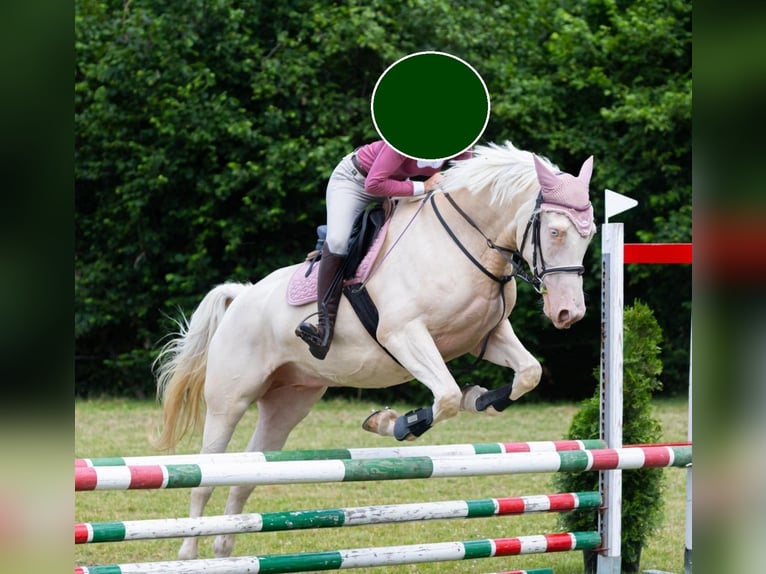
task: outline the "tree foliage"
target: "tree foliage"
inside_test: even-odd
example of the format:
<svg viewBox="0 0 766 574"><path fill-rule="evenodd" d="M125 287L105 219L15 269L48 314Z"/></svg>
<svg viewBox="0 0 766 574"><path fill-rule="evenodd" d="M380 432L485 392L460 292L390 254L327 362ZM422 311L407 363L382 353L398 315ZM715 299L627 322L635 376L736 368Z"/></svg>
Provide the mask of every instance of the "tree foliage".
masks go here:
<svg viewBox="0 0 766 574"><path fill-rule="evenodd" d="M226 280L255 281L277 267L295 262L314 245L314 227L324 222L325 183L338 160L353 147L376 138L368 104L378 76L395 60L414 51L437 50L454 53L472 64L483 77L491 94L492 114L484 141L508 141L549 157L567 171L576 171L589 154L597 157L592 191L610 187L639 199L640 207L625 216L627 239L690 241L691 6L683 1L572 1L528 0L511 5L484 0L454 3L443 0L381 1L267 1L243 5L229 0L127 0L121 5L98 0L77 0L75 92L76 275L75 282L76 391L80 394L119 393L141 396L153 392L149 365L179 308L188 314L211 286ZM569 333L556 332L541 318L538 296L523 287L512 320L523 341L545 361L547 376L540 395L571 398L586 394L590 370L598 355L599 246L597 238L586 265L589 316ZM683 366L688 348L690 275L687 269L643 268L629 272L628 299L638 293L657 310L678 361L679 382L667 386L683 389ZM492 382L508 374L484 364L467 377ZM451 87L435 76L412 89L447 90ZM593 195L597 214L602 211L600 192Z"/></svg>

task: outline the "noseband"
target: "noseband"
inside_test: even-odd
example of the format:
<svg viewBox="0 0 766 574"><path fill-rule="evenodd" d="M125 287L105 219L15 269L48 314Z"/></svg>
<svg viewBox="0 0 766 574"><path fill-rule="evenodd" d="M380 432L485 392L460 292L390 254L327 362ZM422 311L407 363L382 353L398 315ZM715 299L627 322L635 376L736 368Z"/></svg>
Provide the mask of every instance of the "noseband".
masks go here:
<svg viewBox="0 0 766 574"><path fill-rule="evenodd" d="M576 273L581 276L584 272L584 265L547 267L542 252L540 234L541 223L540 218L542 199L542 191L537 196L534 210L527 223L520 248L516 250L496 244L484 234L475 222L462 210L448 193L442 194L467 223L481 234L487 243L488 247L498 252L512 267L513 271L510 275L496 276L483 266L466 248L452 230L442 216L434 200L434 193L430 197L432 207L438 219L454 242L475 266L486 275L502 285L517 277L529 284L540 294L545 290L542 282L545 275L557 273ZM533 250L532 263L530 267L531 275L527 274L523 267L524 260L522 254L528 239L531 241Z"/></svg>
<svg viewBox="0 0 766 574"><path fill-rule="evenodd" d="M545 275L559 273L576 273L581 276L584 272L584 265L547 267L546 266L541 247L540 231L541 225L540 217L542 200L542 192L539 192L537 197L534 210L527 223L520 248L513 253L513 258L520 265L523 260L522 256L531 228L532 232L532 244L533 252L531 269L532 273L532 278L519 276L531 285L539 294L543 289L542 281Z"/></svg>

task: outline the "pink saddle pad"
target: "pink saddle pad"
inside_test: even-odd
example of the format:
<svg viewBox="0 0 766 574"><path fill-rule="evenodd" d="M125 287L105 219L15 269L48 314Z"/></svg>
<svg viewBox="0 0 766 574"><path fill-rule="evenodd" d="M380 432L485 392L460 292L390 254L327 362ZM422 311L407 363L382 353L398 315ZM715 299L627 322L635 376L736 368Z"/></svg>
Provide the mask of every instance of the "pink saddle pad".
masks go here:
<svg viewBox="0 0 766 574"><path fill-rule="evenodd" d="M305 276L311 262L307 261L300 265L293 274L289 281L286 293L287 303L294 306L299 306L317 301L317 283L318 269L321 264L321 258L311 270L310 274ZM386 220L365 256L360 263L354 276L350 279L344 281L344 285L363 282L367 279L382 245L388 228L389 220Z"/></svg>

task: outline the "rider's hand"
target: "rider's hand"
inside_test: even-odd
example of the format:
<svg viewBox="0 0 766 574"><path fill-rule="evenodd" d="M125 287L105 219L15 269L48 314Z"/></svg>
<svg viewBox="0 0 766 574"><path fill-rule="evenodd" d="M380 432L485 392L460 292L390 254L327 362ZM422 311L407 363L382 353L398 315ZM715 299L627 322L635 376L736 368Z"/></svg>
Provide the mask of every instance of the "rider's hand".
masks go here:
<svg viewBox="0 0 766 574"><path fill-rule="evenodd" d="M426 193L429 193L441 189L441 185L443 178L442 174L439 172L432 176L424 182L424 189Z"/></svg>

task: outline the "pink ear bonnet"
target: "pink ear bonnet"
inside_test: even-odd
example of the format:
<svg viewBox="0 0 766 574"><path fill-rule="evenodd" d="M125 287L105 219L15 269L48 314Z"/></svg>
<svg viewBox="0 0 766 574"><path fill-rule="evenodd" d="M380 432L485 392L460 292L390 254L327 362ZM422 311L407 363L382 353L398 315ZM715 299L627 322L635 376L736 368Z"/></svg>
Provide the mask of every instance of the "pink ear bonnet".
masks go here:
<svg viewBox="0 0 766 574"><path fill-rule="evenodd" d="M591 178L593 166L593 156L589 157L582 166L579 175L575 177L567 173L555 173L533 153L535 167L542 194L541 210L558 212L566 215L572 222L583 237L590 235L593 227L593 209L589 197L589 183Z"/></svg>

